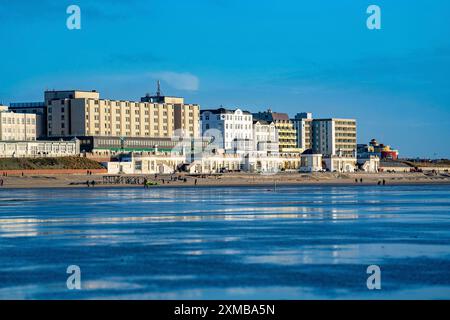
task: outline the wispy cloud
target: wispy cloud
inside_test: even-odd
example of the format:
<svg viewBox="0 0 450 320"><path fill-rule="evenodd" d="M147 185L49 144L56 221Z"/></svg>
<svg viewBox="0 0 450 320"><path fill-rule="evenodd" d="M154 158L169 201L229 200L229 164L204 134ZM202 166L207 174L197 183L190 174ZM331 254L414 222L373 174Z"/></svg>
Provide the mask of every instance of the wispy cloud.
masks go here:
<svg viewBox="0 0 450 320"><path fill-rule="evenodd" d="M149 74L152 78L161 80L165 82L170 86L176 89L180 90L193 91L198 91L200 82L198 77L190 73L182 73L167 71L163 72L158 72Z"/></svg>
<svg viewBox="0 0 450 320"><path fill-rule="evenodd" d="M76 75L73 74L51 75L39 78L34 78L14 88L14 92L19 93L10 97L12 102L30 99L33 97L26 94L32 94L34 96L48 89L63 90L73 89L88 90L99 90L103 96L112 99L128 99L132 100L137 99L147 92L154 92L151 90L156 90L156 80L161 80L163 88L163 92L169 95L174 94L183 94L194 93L199 90L200 82L199 78L195 75L188 72L166 71L151 71L147 72L127 73L106 73L102 74L80 73Z"/></svg>

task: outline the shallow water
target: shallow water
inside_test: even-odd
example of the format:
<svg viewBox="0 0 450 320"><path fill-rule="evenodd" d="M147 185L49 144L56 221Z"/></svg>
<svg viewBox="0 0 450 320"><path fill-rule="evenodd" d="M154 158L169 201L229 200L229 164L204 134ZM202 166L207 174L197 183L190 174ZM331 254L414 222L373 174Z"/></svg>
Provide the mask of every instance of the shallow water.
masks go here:
<svg viewBox="0 0 450 320"><path fill-rule="evenodd" d="M84 298L189 299L358 299L399 298L450 299L450 185L405 186L301 186L278 187L275 192L264 187L169 188L143 189L64 189L0 190L0 299L75 299ZM68 290L66 286L66 267L77 264L81 269L81 290ZM381 290L368 290L366 268L373 263L381 268Z"/></svg>

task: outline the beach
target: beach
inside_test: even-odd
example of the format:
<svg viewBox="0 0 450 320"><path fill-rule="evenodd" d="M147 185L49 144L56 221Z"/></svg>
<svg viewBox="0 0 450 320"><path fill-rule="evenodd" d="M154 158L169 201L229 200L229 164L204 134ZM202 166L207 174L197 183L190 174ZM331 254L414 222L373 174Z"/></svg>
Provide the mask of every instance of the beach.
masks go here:
<svg viewBox="0 0 450 320"><path fill-rule="evenodd" d="M106 177L139 178L140 182L146 178L148 182L155 183L151 188L182 186L202 187L211 186L267 186L274 187L281 185L376 185L384 183L388 185L419 184L450 184L450 174L414 173L347 173L343 174L326 172L320 173L308 173L284 172L272 175L262 174L236 173L229 173L213 175L188 175L184 174L166 175L142 175L74 174L46 174L38 175L34 174L16 175L11 175L0 177L3 181L2 189L9 188L60 188L75 187L86 188L88 180L91 188L94 180L94 187L143 187L143 183L105 183Z"/></svg>
<svg viewBox="0 0 450 320"><path fill-rule="evenodd" d="M306 185L268 187L259 186L231 187L175 187L147 189L142 188L14 189L0 190L0 279L0 299L243 299L448 299L450 295L450 185L438 184L416 185ZM367 286L367 268L373 264L381 268L381 290L369 290ZM65 272L69 266L78 266L81 272L81 290L69 290L66 281L70 275Z"/></svg>

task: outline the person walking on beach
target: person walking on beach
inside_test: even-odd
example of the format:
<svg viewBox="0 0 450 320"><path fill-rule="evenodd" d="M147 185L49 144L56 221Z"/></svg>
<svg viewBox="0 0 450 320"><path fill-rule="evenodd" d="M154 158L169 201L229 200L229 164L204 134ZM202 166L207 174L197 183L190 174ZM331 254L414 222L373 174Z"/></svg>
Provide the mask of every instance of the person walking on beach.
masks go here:
<svg viewBox="0 0 450 320"><path fill-rule="evenodd" d="M360 179L360 183L363 183L363 179L361 177Z"/></svg>
<svg viewBox="0 0 450 320"><path fill-rule="evenodd" d="M89 188L90 187L90 183L88 179L86 182L87 187Z"/></svg>
<svg viewBox="0 0 450 320"><path fill-rule="evenodd" d="M2 187L4 183L3 179L0 179L0 187Z"/></svg>
<svg viewBox="0 0 450 320"><path fill-rule="evenodd" d="M195 185L197 185L197 181L198 182L196 178L195 180Z"/></svg>
<svg viewBox="0 0 450 320"><path fill-rule="evenodd" d="M387 184L386 183L385 179L383 179L383 185Z"/></svg>
<svg viewBox="0 0 450 320"><path fill-rule="evenodd" d="M147 182L148 184L148 182L146 178L144 178L144 188L145 190L148 186Z"/></svg>
<svg viewBox="0 0 450 320"><path fill-rule="evenodd" d="M92 187L94 187L96 183L95 182L93 179L91 183L92 185Z"/></svg>

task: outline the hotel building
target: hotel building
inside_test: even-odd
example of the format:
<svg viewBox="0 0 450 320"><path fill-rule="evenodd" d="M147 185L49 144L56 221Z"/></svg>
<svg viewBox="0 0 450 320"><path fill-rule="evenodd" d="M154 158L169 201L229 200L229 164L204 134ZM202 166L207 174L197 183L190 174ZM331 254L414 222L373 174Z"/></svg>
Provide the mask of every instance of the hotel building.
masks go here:
<svg viewBox="0 0 450 320"><path fill-rule="evenodd" d="M264 112L254 113L253 116L255 120L262 120L274 123L278 133L279 147L279 151L284 153L288 153L292 152L296 153L301 151L301 149L297 148L297 135L293 123L289 118L289 116L285 113L281 113L273 112L269 109L270 110Z"/></svg>
<svg viewBox="0 0 450 320"><path fill-rule="evenodd" d="M39 138L45 138L47 135L47 109L44 102L28 102L24 103L11 103L8 110L18 113L36 114L36 136L39 140Z"/></svg>
<svg viewBox="0 0 450 320"><path fill-rule="evenodd" d="M32 141L36 140L36 114L27 114L10 112L7 106L0 106L0 140L5 141Z"/></svg>
<svg viewBox="0 0 450 320"><path fill-rule="evenodd" d="M220 108L216 110L204 110L201 112L202 134L209 137L208 130L214 129L217 130L221 137L217 137L220 141L215 142L219 147L229 152L236 152L253 150L253 118L251 113L240 109L230 110L224 108ZM210 135L215 135L212 131Z"/></svg>
<svg viewBox="0 0 450 320"><path fill-rule="evenodd" d="M262 120L253 120L253 128L254 150L257 151L262 151L270 153L279 153L279 142L277 129L275 123Z"/></svg>
<svg viewBox="0 0 450 320"><path fill-rule="evenodd" d="M357 145L356 136L356 120L352 119L341 119L331 118L329 119L314 119L312 122L312 148L315 152L320 153L325 156L338 156L352 158L356 158Z"/></svg>
<svg viewBox="0 0 450 320"><path fill-rule="evenodd" d="M162 95L143 97L140 102L130 101L100 99L100 94L96 91L85 91L72 90L68 91L45 91L45 104L47 108L47 133L49 137L95 136L110 137L172 137L177 132L182 131L184 136L198 137L200 133L199 126L199 106L195 104L185 104L183 98L160 96Z"/></svg>
<svg viewBox="0 0 450 320"><path fill-rule="evenodd" d="M294 126L296 130L297 147L304 150L312 149L312 124L313 120L312 117L312 113L298 113L293 120Z"/></svg>

